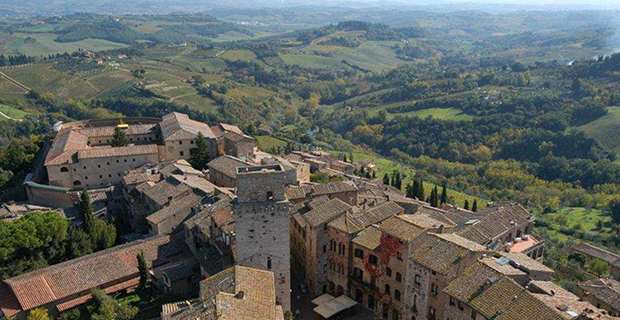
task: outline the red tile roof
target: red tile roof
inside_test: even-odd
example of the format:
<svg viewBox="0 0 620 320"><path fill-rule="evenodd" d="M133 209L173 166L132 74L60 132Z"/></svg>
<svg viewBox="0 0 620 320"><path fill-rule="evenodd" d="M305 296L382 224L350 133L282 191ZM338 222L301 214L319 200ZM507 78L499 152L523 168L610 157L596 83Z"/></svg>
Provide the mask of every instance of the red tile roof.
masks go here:
<svg viewBox="0 0 620 320"><path fill-rule="evenodd" d="M55 302L73 295L83 292L129 277L134 276L138 273L136 255L143 251L147 262L158 265L168 260L172 256L179 253L179 249L170 241L170 236L140 240L99 252L5 280L6 284L10 289L17 300L22 310L27 310ZM0 309L11 308L10 299L0 299Z"/></svg>

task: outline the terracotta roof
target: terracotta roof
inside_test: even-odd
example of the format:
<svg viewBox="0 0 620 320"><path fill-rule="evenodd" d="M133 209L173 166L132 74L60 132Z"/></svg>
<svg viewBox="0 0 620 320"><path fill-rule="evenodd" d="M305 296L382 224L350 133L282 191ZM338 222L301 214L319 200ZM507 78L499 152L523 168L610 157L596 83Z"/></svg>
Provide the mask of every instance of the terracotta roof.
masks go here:
<svg viewBox="0 0 620 320"><path fill-rule="evenodd" d="M554 273L554 270L546 266L542 263L522 253L501 253L506 257L512 261L530 271L546 272L550 273Z"/></svg>
<svg viewBox="0 0 620 320"><path fill-rule="evenodd" d="M414 239L426 231L426 228L423 228L412 223L406 219L401 218L401 216L392 216L379 224L379 228L384 232L389 235L401 240L408 242Z"/></svg>
<svg viewBox="0 0 620 320"><path fill-rule="evenodd" d="M149 145L137 145L121 147L114 147L92 148L81 150L78 151L78 159L87 159L96 158L115 157L132 156L152 154L158 155L158 147L154 144Z"/></svg>
<svg viewBox="0 0 620 320"><path fill-rule="evenodd" d="M227 140L229 140L236 143L245 140L250 141L254 141L254 138L251 137L242 133L232 132L227 132L223 137Z"/></svg>
<svg viewBox="0 0 620 320"><path fill-rule="evenodd" d="M578 284L578 287L585 291L587 294L591 295L608 305L613 309L620 312L620 282L612 279L596 279L598 280L588 281Z"/></svg>
<svg viewBox="0 0 620 320"><path fill-rule="evenodd" d="M154 237L144 240L139 240L45 268L5 280L6 283L18 301L22 310L27 310L69 297L75 294L87 291L127 277L132 277L138 274L137 261L136 257L138 253L143 252L148 263L154 265L162 265L181 251L171 242L169 237ZM4 303L11 299L3 299L1 309L5 309Z"/></svg>
<svg viewBox="0 0 620 320"><path fill-rule="evenodd" d="M191 119L185 114L173 112L164 116L160 125L164 142L165 141L174 140L183 140L194 139L200 131L207 138L215 138L214 133L208 125Z"/></svg>
<svg viewBox="0 0 620 320"><path fill-rule="evenodd" d="M573 250L607 262L612 265L620 267L620 255L611 252L595 246L583 242L572 246L571 250Z"/></svg>
<svg viewBox="0 0 620 320"><path fill-rule="evenodd" d="M449 283L447 287L442 291L458 300L466 303L472 300L481 290L485 286L487 286L500 279L503 275L479 260L465 269L458 277Z"/></svg>
<svg viewBox="0 0 620 320"><path fill-rule="evenodd" d="M222 206L212 211L212 220L213 220L216 227L220 228L230 224L234 224L235 220L233 215L232 206L228 205L229 206Z"/></svg>
<svg viewBox="0 0 620 320"><path fill-rule="evenodd" d="M177 160L164 166L164 167L159 170L160 173L167 176L174 174L192 175L196 175L201 176L202 172L193 168L186 160Z"/></svg>
<svg viewBox="0 0 620 320"><path fill-rule="evenodd" d="M159 132L158 125L157 123L151 123L147 124L129 124L127 129L123 129L126 135L139 135L150 134ZM80 130L82 134L83 134L89 137L113 137L116 126L112 125L107 126L97 127L88 127Z"/></svg>
<svg viewBox="0 0 620 320"><path fill-rule="evenodd" d="M358 191L358 188L353 184L349 182L332 182L334 183L320 184L314 185L294 186L287 188L286 195L289 200L302 199L311 197L315 197L323 195L327 195L337 193Z"/></svg>
<svg viewBox="0 0 620 320"><path fill-rule="evenodd" d="M173 199L171 203L167 206L160 210L146 217L147 221L154 224L158 224L170 218L175 217L179 215L188 215L193 209L195 207L200 204L205 195L194 192L190 192L190 193L178 198Z"/></svg>
<svg viewBox="0 0 620 320"><path fill-rule="evenodd" d="M216 186L204 178L200 176L192 175L171 175L171 178L175 179L180 182L190 187L195 190L198 190L202 192L206 195L210 195L214 193Z"/></svg>
<svg viewBox="0 0 620 320"><path fill-rule="evenodd" d="M394 215L402 214L404 210L399 206L392 202L386 202L384 203L363 211L356 213L348 213L341 217L331 222L329 226L349 234L353 234L363 230L369 226L380 222Z"/></svg>
<svg viewBox="0 0 620 320"><path fill-rule="evenodd" d="M530 281L528 284L530 291L556 297L558 298L575 300L579 300L579 297L569 291L550 281Z"/></svg>
<svg viewBox="0 0 620 320"><path fill-rule="evenodd" d="M144 195L159 205L162 206L169 202L170 200L180 196L187 193L191 191L191 188L187 185L180 182L176 179L172 178L168 178L161 181L157 183L153 186L143 191Z"/></svg>
<svg viewBox="0 0 620 320"><path fill-rule="evenodd" d="M482 258L481 262L498 272L504 275L514 277L527 275L525 272L512 266L512 265L508 259L503 259L491 256L483 259Z"/></svg>
<svg viewBox="0 0 620 320"><path fill-rule="evenodd" d="M311 210L303 215L303 217L308 223L313 228L330 221L346 212L351 210L352 207L347 204L339 199L335 198L324 203Z"/></svg>
<svg viewBox="0 0 620 320"><path fill-rule="evenodd" d="M488 207L478 212L482 216L480 220L470 225L458 232L459 235L476 242L480 244L484 244L494 240L515 226L533 220L532 215L525 208L518 204L508 203L500 203Z"/></svg>
<svg viewBox="0 0 620 320"><path fill-rule="evenodd" d="M470 241L457 235L451 234L429 234L428 240L421 243L419 247L415 248L410 256L411 260L427 268L442 274L454 273L459 261L466 256L473 254L482 254L486 248Z"/></svg>
<svg viewBox="0 0 620 320"><path fill-rule="evenodd" d="M72 156L79 150L88 148L88 137L70 128L66 128L58 132L52 143L52 145L46 157L45 164L46 166L51 165L58 165L72 162Z"/></svg>
<svg viewBox="0 0 620 320"><path fill-rule="evenodd" d="M130 173L123 176L123 182L125 185L129 185L140 184L144 182L157 182L161 180L161 174L157 173L158 174L136 173Z"/></svg>
<svg viewBox="0 0 620 320"><path fill-rule="evenodd" d="M378 227L373 225L365 229L358 234L352 241L353 243L371 250L375 250L380 246L381 238L381 231Z"/></svg>
<svg viewBox="0 0 620 320"><path fill-rule="evenodd" d="M565 320L574 320L575 318L574 314L585 315L587 316L582 319L612 320L618 320L618 318L609 316L607 311L597 308L588 302L579 300L576 296L575 298L569 297L564 297L556 295L542 294L532 293L533 296L547 305L548 307L553 309L561 315Z"/></svg>
<svg viewBox="0 0 620 320"><path fill-rule="evenodd" d="M252 164L242 160L229 155L223 155L209 162L207 165L211 170L219 172L230 178L236 178L236 169L240 167L245 167L252 166Z"/></svg>
<svg viewBox="0 0 620 320"><path fill-rule="evenodd" d="M525 319L532 320L562 320L563 318L558 311L555 310L534 296L534 295L524 291L522 293L515 295L513 299L506 310L504 310L494 319L501 320L521 320Z"/></svg>

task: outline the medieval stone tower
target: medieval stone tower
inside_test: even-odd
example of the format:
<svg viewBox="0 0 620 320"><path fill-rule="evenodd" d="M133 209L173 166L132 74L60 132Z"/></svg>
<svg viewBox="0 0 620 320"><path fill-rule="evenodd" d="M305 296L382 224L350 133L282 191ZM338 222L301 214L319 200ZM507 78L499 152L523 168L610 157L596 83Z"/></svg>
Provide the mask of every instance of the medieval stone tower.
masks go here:
<svg viewBox="0 0 620 320"><path fill-rule="evenodd" d="M237 264L274 272L276 289L276 296L278 303L282 305L285 310L290 310L290 218L292 207L285 195L286 186L296 183L296 174L295 170L286 171L280 164L252 167L237 168L237 198L234 204L234 213L236 229L236 254Z"/></svg>

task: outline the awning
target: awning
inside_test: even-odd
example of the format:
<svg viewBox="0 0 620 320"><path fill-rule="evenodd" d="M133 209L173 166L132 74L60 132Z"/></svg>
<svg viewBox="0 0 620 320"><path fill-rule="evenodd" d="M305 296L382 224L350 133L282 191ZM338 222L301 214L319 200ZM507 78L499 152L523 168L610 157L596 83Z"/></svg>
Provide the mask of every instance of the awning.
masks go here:
<svg viewBox="0 0 620 320"><path fill-rule="evenodd" d="M324 294L312 300L312 303L318 306L327 302L335 299L336 298L329 294Z"/></svg>
<svg viewBox="0 0 620 320"><path fill-rule="evenodd" d="M313 310L324 318L327 319L341 312L351 308L355 306L358 303L345 295L341 295L340 297L330 300L324 303L313 309Z"/></svg>

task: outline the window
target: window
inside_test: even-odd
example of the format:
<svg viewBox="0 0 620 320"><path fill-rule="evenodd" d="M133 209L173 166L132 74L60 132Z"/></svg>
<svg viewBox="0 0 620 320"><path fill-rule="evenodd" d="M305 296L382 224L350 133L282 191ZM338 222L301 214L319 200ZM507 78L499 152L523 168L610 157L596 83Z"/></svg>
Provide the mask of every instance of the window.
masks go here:
<svg viewBox="0 0 620 320"><path fill-rule="evenodd" d="M387 284L385 286L385 294L388 294L389 295L391 290L390 286L391 285Z"/></svg>
<svg viewBox="0 0 620 320"><path fill-rule="evenodd" d="M327 226L328 226L326 222L323 227L323 230L327 230Z"/></svg>
<svg viewBox="0 0 620 320"><path fill-rule="evenodd" d="M323 247L323 253L326 253L327 249L327 247L325 244Z"/></svg>
<svg viewBox="0 0 620 320"><path fill-rule="evenodd" d="M402 282L402 274L399 272L397 272L396 275L395 280L400 283Z"/></svg>
<svg viewBox="0 0 620 320"><path fill-rule="evenodd" d="M272 191L268 191L266 194L267 199L272 200L274 197L274 195Z"/></svg>
<svg viewBox="0 0 620 320"><path fill-rule="evenodd" d="M127 159L124 159L124 162L127 162Z"/></svg>
<svg viewBox="0 0 620 320"><path fill-rule="evenodd" d="M353 275L354 279L361 281L363 280L363 272L362 270L358 268L354 268L353 271Z"/></svg>
<svg viewBox="0 0 620 320"><path fill-rule="evenodd" d="M438 286L434 284L432 284L431 287L431 292L434 296L438 295Z"/></svg>
<svg viewBox="0 0 620 320"><path fill-rule="evenodd" d="M98 165L98 168L101 168L101 165Z"/></svg>
<svg viewBox="0 0 620 320"><path fill-rule="evenodd" d="M415 284L420 285L421 281L421 279L420 275L418 275L416 274L414 278L414 280Z"/></svg>
<svg viewBox="0 0 620 320"><path fill-rule="evenodd" d="M107 162L108 167L110 164L110 162Z"/></svg>
<svg viewBox="0 0 620 320"><path fill-rule="evenodd" d="M68 172L69 171L67 167L62 167L60 170L60 172Z"/></svg>
<svg viewBox="0 0 620 320"><path fill-rule="evenodd" d="M472 310L471 317L472 320L476 320L477 318L477 312L474 310Z"/></svg>
<svg viewBox="0 0 620 320"><path fill-rule="evenodd" d="M272 266L272 262L270 257L268 257L267 260L267 269L270 270L271 270Z"/></svg>
<svg viewBox="0 0 620 320"><path fill-rule="evenodd" d="M465 306L464 302L460 301L458 303L458 308L462 311L464 310Z"/></svg>
<svg viewBox="0 0 620 320"><path fill-rule="evenodd" d="M190 140L190 144L192 144L193 146L194 142L193 140L192 140Z"/></svg>
<svg viewBox="0 0 620 320"><path fill-rule="evenodd" d="M390 267L387 267L386 270L386 275L387 277L391 277L392 275L392 271Z"/></svg>
<svg viewBox="0 0 620 320"><path fill-rule="evenodd" d="M399 290L395 290L395 298L397 301L401 301L401 292Z"/></svg>
<svg viewBox="0 0 620 320"><path fill-rule="evenodd" d="M179 145L182 145L183 143L183 141L179 141Z"/></svg>
<svg viewBox="0 0 620 320"><path fill-rule="evenodd" d="M397 258L399 261L403 261L403 257L401 252L399 252L401 251L397 252Z"/></svg>
<svg viewBox="0 0 620 320"><path fill-rule="evenodd" d="M77 180L73 182L73 185L76 186L80 186L81 184L82 183L78 180Z"/></svg>
<svg viewBox="0 0 620 320"><path fill-rule="evenodd" d="M449 302L450 306L455 306L456 304L456 299L454 297L450 297L450 298Z"/></svg>
<svg viewBox="0 0 620 320"><path fill-rule="evenodd" d="M432 307L430 307L429 310L429 315L431 319L435 319L436 314L436 310Z"/></svg>
<svg viewBox="0 0 620 320"><path fill-rule="evenodd" d="M354 252L354 256L357 258L362 259L364 258L364 254L363 250L362 250L358 248L356 248Z"/></svg>
<svg viewBox="0 0 620 320"><path fill-rule="evenodd" d="M184 156L184 152L182 151L180 151L180 156Z"/></svg>
<svg viewBox="0 0 620 320"><path fill-rule="evenodd" d="M327 271L327 264L324 264L323 271L325 274Z"/></svg>
<svg viewBox="0 0 620 320"><path fill-rule="evenodd" d="M109 178L113 177L111 176L113 175L109 174Z"/></svg>
<svg viewBox="0 0 620 320"><path fill-rule="evenodd" d="M100 179L102 179L104 177L101 175L99 175Z"/></svg>
<svg viewBox="0 0 620 320"><path fill-rule="evenodd" d="M135 162L136 160L137 159L133 158L132 161Z"/></svg>
<svg viewBox="0 0 620 320"><path fill-rule="evenodd" d="M83 168L85 171L87 169L85 165Z"/></svg>
<svg viewBox="0 0 620 320"><path fill-rule="evenodd" d="M371 254L369 257L369 262L375 266L378 264L378 258L374 255Z"/></svg>

